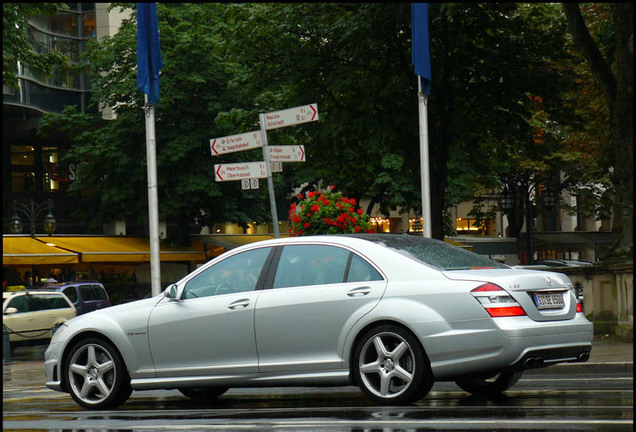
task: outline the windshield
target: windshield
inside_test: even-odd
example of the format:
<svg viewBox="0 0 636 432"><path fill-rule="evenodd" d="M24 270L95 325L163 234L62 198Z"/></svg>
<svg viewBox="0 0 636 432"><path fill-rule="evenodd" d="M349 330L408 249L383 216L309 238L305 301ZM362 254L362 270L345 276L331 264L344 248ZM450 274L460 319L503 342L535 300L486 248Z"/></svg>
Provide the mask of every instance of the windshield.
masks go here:
<svg viewBox="0 0 636 432"><path fill-rule="evenodd" d="M443 271L459 270L482 269L505 269L509 267L489 258L450 244L438 240L412 235L370 234L357 234L350 237L362 238L365 240L381 244L402 254Z"/></svg>

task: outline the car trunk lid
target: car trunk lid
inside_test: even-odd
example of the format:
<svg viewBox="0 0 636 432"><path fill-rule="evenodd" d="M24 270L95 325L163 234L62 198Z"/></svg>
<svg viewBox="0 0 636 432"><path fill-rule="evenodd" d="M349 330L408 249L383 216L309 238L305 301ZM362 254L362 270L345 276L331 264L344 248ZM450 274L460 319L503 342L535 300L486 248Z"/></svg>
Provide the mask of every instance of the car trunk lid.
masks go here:
<svg viewBox="0 0 636 432"><path fill-rule="evenodd" d="M446 277L453 280L474 281L477 285L483 283L494 283L509 293L525 311L528 317L535 321L550 321L572 319L576 312L576 298L573 291L572 283L566 275L552 272L516 269L480 269L476 270L467 270L447 271L443 272Z"/></svg>

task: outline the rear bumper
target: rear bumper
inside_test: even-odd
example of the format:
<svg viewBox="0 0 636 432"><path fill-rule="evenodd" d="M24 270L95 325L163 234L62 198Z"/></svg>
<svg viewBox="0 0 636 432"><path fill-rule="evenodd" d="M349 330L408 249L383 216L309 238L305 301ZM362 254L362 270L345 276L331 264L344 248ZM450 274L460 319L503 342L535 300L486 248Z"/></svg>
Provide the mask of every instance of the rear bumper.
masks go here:
<svg viewBox="0 0 636 432"><path fill-rule="evenodd" d="M516 370L523 370L539 368L561 363L566 363L585 362L589 359L591 350L591 345L581 345L577 346L573 346L554 348L538 349L529 351L518 361L511 367Z"/></svg>

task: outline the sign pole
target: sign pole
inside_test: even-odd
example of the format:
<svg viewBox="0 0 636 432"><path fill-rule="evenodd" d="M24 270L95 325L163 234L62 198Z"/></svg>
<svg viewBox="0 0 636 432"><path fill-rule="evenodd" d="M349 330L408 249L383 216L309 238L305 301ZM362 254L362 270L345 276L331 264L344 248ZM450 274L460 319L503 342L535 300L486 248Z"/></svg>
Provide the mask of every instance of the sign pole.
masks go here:
<svg viewBox="0 0 636 432"><path fill-rule="evenodd" d="M427 110L428 96L422 91L421 82L421 78L418 74L418 94L419 116L420 153L421 169L422 210L422 217L423 237L432 238L431 212L430 195L429 153Z"/></svg>
<svg viewBox="0 0 636 432"><path fill-rule="evenodd" d="M151 290L152 296L160 295L161 290L160 261L159 251L158 204L158 190L157 181L156 158L155 119L155 108L153 104L148 103L148 94L144 95L145 103L145 118L146 140L147 164L148 194L149 224L150 256L151 280Z"/></svg>
<svg viewBox="0 0 636 432"><path fill-rule="evenodd" d="M270 162L270 158L268 142L267 138L265 113L260 113L259 116L261 130L263 155L267 171L267 179L270 202L272 219L272 222L274 226L274 230L275 238L280 238L280 234L279 230L277 212L274 190L274 187L272 173Z"/></svg>

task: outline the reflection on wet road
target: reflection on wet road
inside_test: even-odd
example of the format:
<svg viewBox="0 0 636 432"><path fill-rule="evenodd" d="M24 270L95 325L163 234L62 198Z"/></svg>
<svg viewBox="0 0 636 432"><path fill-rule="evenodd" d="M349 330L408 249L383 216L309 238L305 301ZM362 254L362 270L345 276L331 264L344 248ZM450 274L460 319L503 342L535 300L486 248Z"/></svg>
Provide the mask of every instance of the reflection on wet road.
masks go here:
<svg viewBox="0 0 636 432"><path fill-rule="evenodd" d="M224 430L305 431L411 431L415 432L467 430L502 431L522 430L543 431L625 431L633 429L633 381L628 377L564 378L552 377L549 383L527 379L498 399L484 399L470 396L448 383L438 383L427 397L415 405L406 407L380 407L371 405L355 387L332 389L233 389L213 404L196 403L173 391L134 392L130 400L117 411L85 411L75 405L68 396L40 388L5 391L3 425L5 430L80 431L158 431L181 430L195 431ZM10 390L13 378L8 384Z"/></svg>

